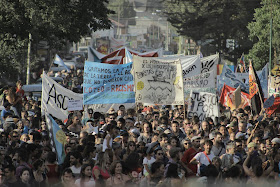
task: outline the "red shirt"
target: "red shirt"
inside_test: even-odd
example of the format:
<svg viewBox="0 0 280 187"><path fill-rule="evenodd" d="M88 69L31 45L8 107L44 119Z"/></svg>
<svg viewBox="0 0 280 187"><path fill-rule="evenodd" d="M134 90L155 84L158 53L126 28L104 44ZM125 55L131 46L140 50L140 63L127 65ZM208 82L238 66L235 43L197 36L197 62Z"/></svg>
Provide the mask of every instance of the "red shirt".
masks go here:
<svg viewBox="0 0 280 187"><path fill-rule="evenodd" d="M103 179L106 180L111 177L110 176L110 175L108 171L107 170L103 171L102 171L100 167L96 166L95 166L92 171L93 177L96 181L96 178L93 171L97 169L98 170L100 171L100 175L102 175Z"/></svg>
<svg viewBox="0 0 280 187"><path fill-rule="evenodd" d="M189 169L193 171L191 172L195 173L190 175L190 176L195 175L197 172L197 165L188 163L192 160L191 159L200 151L197 151L193 148L189 148L189 149L185 151L181 160L182 162L186 164Z"/></svg>

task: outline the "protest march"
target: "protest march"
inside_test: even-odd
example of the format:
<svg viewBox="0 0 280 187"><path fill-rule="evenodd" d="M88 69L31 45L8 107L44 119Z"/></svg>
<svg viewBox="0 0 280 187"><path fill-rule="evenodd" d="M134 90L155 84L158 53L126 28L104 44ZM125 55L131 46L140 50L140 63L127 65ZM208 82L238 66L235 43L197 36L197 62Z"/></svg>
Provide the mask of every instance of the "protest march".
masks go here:
<svg viewBox="0 0 280 187"><path fill-rule="evenodd" d="M224 63L219 54L203 57L196 55L177 55L163 56L160 49L142 53L123 47L107 55L102 55L89 46L89 54L83 68L69 68L56 72L51 70L42 72L41 76L42 82L39 96L25 90L21 81L17 82L15 86L8 86L1 88L0 163L0 187L18 187L22 186L33 187L86 187L113 186L158 187L195 185L199 186L230 185L263 185L280 186L280 100L279 91L280 75L274 72L278 65L270 72L267 64L256 72L252 62L248 62L244 72L238 72ZM57 54L53 63L66 66ZM58 82L55 78L59 78L63 81Z"/></svg>

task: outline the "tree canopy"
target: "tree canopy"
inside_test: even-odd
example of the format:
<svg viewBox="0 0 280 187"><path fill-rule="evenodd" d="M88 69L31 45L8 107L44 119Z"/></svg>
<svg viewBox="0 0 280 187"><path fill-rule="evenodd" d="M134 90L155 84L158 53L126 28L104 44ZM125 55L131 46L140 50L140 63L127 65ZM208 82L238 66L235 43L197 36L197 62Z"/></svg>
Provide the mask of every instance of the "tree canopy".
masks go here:
<svg viewBox="0 0 280 187"><path fill-rule="evenodd" d="M0 39L1 43L0 48L0 63L1 69L5 68L5 72L1 72L1 74L10 75L12 71L20 72L25 60L29 33L32 35L32 43L35 44L42 40L47 42L52 49L61 45L58 45L67 41L72 42L77 42L84 36L90 33L91 30L95 31L101 29L110 28L111 23L107 15L114 12L107 8L108 0L25 0L0 0L0 26L1 24Z"/></svg>
<svg viewBox="0 0 280 187"><path fill-rule="evenodd" d="M252 61L256 69L262 68L265 64L269 62L269 52L270 30L270 23L271 15L273 20L272 29L273 33L272 44L272 58L275 63L279 55L280 47L280 2L276 0L262 0L261 7L256 9L255 12L253 21L248 24L248 28L250 32L249 37L254 43L254 44L247 57L248 59L252 59Z"/></svg>
<svg viewBox="0 0 280 187"><path fill-rule="evenodd" d="M209 39L213 40L212 44L216 47L217 51L227 53L229 52L226 46L226 39L233 39L238 42L238 47L234 50L241 55L242 52L247 52L251 47L250 42L247 38L249 32L247 28L248 22L252 21L254 9L260 6L260 0L206 0L208 1L200 0L176 0L175 2L171 0L166 0L165 2L167 7L166 12L168 19L181 35L189 37L198 43L202 43Z"/></svg>

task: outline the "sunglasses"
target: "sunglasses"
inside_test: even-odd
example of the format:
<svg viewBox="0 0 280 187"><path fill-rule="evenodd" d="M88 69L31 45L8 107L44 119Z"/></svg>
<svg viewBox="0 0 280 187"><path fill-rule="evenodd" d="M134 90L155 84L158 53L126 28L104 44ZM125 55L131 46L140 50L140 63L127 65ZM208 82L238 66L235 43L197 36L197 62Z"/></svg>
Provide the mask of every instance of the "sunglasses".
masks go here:
<svg viewBox="0 0 280 187"><path fill-rule="evenodd" d="M131 147L135 147L137 145L130 144L132 145L128 145Z"/></svg>
<svg viewBox="0 0 280 187"><path fill-rule="evenodd" d="M163 155L163 153L157 153L157 155Z"/></svg>

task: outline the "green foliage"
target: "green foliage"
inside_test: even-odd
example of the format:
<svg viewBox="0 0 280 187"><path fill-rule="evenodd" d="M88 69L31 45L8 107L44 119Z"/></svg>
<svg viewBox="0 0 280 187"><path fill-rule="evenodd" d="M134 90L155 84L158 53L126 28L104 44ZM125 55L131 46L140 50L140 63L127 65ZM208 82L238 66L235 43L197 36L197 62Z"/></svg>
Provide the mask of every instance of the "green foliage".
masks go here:
<svg viewBox="0 0 280 187"><path fill-rule="evenodd" d="M1 27L0 34L0 39L1 43L0 48L0 69L3 70L0 75L9 76L16 75L21 73L24 67L26 59L28 35L32 33L32 49L33 55L37 44L42 40L47 41L51 49L54 49L66 43L66 41L73 42L77 42L84 36L88 35L91 30L95 31L99 29L103 29L110 28L111 24L107 15L113 12L107 8L108 0L25 0L0 0L0 23ZM33 63L36 62L36 57L32 58Z"/></svg>
<svg viewBox="0 0 280 187"><path fill-rule="evenodd" d="M202 43L208 39L215 39L212 43L216 47L217 51L222 51L225 53L229 52L226 46L226 39L233 39L238 42L239 46L236 50L238 55L249 50L250 46L247 42L248 30L247 28L248 22L252 21L254 9L260 6L259 4L260 0L249 1L239 0L180 0L174 1L170 0L166 0L166 7L167 5L166 14L168 19L174 27L176 27L179 34L189 37L198 43Z"/></svg>
<svg viewBox="0 0 280 187"><path fill-rule="evenodd" d="M248 24L248 28L250 32L249 37L254 43L254 44L247 57L251 59L256 69L261 69L265 64L269 62L269 51L270 31L270 24L271 14L273 21L273 25L272 29L273 33L272 44L272 55L272 61L276 61L278 54L279 56L280 44L280 2L276 0L272 0L272 7L271 4L271 0L261 0L262 7L255 10L254 20ZM272 15L271 11L272 9Z"/></svg>

